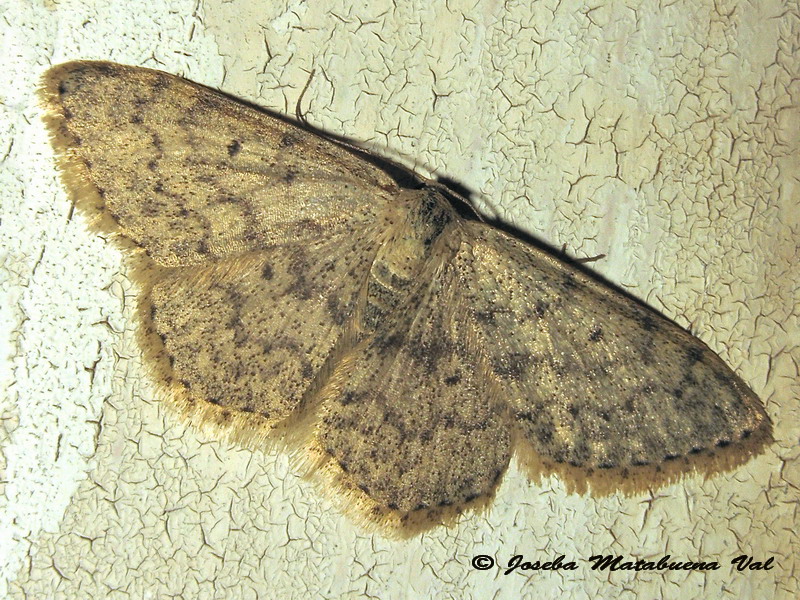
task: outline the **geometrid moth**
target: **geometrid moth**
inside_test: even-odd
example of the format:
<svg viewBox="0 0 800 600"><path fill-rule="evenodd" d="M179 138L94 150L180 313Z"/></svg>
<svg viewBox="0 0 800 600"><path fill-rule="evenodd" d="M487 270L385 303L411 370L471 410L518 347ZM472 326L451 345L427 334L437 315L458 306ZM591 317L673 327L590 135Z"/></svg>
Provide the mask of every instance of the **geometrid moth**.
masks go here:
<svg viewBox="0 0 800 600"><path fill-rule="evenodd" d="M312 465L374 522L411 528L427 526L490 497L514 453L532 476L557 471L576 489L632 491L668 482L691 470L713 472L740 464L771 439L771 423L759 399L704 343L657 313L526 242L458 212L438 187L403 188L386 172L345 147L212 90L162 72L104 62L72 62L48 70L42 94L64 178L81 209L129 250L140 289L140 339L145 358L169 400L194 422L254 448L275 440L306 449Z"/></svg>

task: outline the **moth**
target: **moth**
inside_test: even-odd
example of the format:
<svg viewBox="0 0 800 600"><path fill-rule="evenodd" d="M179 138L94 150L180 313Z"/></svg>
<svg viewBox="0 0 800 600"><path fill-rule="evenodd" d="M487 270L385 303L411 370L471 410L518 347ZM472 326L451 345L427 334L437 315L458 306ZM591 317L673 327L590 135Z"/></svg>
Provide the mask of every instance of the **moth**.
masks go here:
<svg viewBox="0 0 800 600"><path fill-rule="evenodd" d="M771 440L771 422L758 397L700 340L651 309L525 241L459 211L437 184L402 187L388 172L356 152L276 116L189 81L163 72L105 62L68 62L47 71L41 94L65 181L79 208L127 249L140 290L140 343L144 358L171 403L193 422L253 448L279 441L303 448L315 472L324 474L344 501L372 522L403 527L436 522L489 501L513 454L532 477L557 472L577 491L636 490L665 483L694 470L715 472L741 463Z"/></svg>

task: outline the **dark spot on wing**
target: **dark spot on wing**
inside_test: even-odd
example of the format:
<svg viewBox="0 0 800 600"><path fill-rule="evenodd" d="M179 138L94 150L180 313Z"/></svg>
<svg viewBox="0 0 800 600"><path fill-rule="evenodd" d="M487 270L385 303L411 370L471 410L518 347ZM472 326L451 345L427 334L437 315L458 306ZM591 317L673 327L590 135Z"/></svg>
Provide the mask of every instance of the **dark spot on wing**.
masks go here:
<svg viewBox="0 0 800 600"><path fill-rule="evenodd" d="M689 368L701 360L703 356L703 350L698 347L691 347L687 349L685 356L687 365Z"/></svg>
<svg viewBox="0 0 800 600"><path fill-rule="evenodd" d="M309 379L313 376L314 372L312 365L308 362L304 362L301 369L303 378L305 379Z"/></svg>
<svg viewBox="0 0 800 600"><path fill-rule="evenodd" d="M656 321L650 314L646 314L640 319L640 323L643 329L647 331L651 331L656 330L658 326Z"/></svg>
<svg viewBox="0 0 800 600"><path fill-rule="evenodd" d="M164 90L169 87L170 83L169 78L166 74L156 73L153 79L152 89L156 92L160 92Z"/></svg>
<svg viewBox="0 0 800 600"><path fill-rule="evenodd" d="M409 354L414 360L422 365L428 375L432 374L437 370L439 361L451 352L451 344L446 340L439 336L420 344L415 344L409 347Z"/></svg>
<svg viewBox="0 0 800 600"><path fill-rule="evenodd" d="M488 325L496 326L495 318L496 310L491 309L483 311L475 311L474 316L480 323Z"/></svg>
<svg viewBox="0 0 800 600"><path fill-rule="evenodd" d="M298 221L295 225L295 231L300 234L306 233L310 233L316 235L324 235L324 228L317 222L311 219L303 219Z"/></svg>
<svg viewBox="0 0 800 600"><path fill-rule="evenodd" d="M453 375L448 377L444 380L445 384L449 386L455 385L461 381L461 379L460 375L456 374Z"/></svg>
<svg viewBox="0 0 800 600"><path fill-rule="evenodd" d="M297 137L290 133L285 133L281 138L279 143L281 147L285 148L289 148L295 145L299 141Z"/></svg>
<svg viewBox="0 0 800 600"><path fill-rule="evenodd" d="M573 290L577 287L577 283L575 277L573 273L568 273L562 278L562 283L564 290L569 290L567 291Z"/></svg>
<svg viewBox="0 0 800 600"><path fill-rule="evenodd" d="M394 332L383 338L381 343L377 346L382 354L388 353L397 349L403 345L404 341L404 335Z"/></svg>
<svg viewBox="0 0 800 600"><path fill-rule="evenodd" d="M331 318L335 324L341 326L346 322L349 316L349 311L344 307L340 306L339 302L334 294L327 295L326 303L326 307Z"/></svg>
<svg viewBox="0 0 800 600"><path fill-rule="evenodd" d="M549 303L542 300L538 300L534 306L534 314L540 318L542 318L547 312L549 308Z"/></svg>
<svg viewBox="0 0 800 600"><path fill-rule="evenodd" d="M553 442L555 429L552 423L546 421L538 424L538 427L535 428L534 433L539 441L546 447L551 446Z"/></svg>
<svg viewBox="0 0 800 600"><path fill-rule="evenodd" d="M498 482L502 475L504 471L505 470L501 467L496 470L493 476L492 481L492 485L496 484Z"/></svg>
<svg viewBox="0 0 800 600"><path fill-rule="evenodd" d="M313 295L312 287L302 274L295 274L295 278L291 285L287 289L288 292L300 300L309 300Z"/></svg>
<svg viewBox="0 0 800 600"><path fill-rule="evenodd" d="M515 379L519 379L526 371L531 362L531 354L520 352L513 352L500 357L492 361L492 366L494 373L500 376Z"/></svg>
<svg viewBox="0 0 800 600"><path fill-rule="evenodd" d="M232 158L239 154L241 150L242 146L241 142L234 139L227 147L228 154Z"/></svg>
<svg viewBox="0 0 800 600"><path fill-rule="evenodd" d="M346 406L358 401L361 399L361 395L351 391L348 391L342 395L339 401L339 405Z"/></svg>

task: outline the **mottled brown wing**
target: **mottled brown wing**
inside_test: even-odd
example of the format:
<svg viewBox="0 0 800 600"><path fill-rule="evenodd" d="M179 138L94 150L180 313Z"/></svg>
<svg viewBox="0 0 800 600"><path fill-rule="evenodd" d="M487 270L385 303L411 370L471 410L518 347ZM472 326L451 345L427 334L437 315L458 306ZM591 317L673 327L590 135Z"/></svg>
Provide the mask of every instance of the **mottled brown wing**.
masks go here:
<svg viewBox="0 0 800 600"><path fill-rule="evenodd" d="M333 143L199 85L157 71L102 62L74 62L47 71L42 92L56 149L61 153L66 182L76 195L79 207L102 220L101 226L142 247L156 265L137 252L134 273L142 288L143 349L151 367L169 383L170 396L199 423L215 423L240 438L256 439L289 416L307 394L313 395L320 374L349 329L372 260L386 225L380 212L395 189L390 177Z"/></svg>
<svg viewBox="0 0 800 600"><path fill-rule="evenodd" d="M432 281L408 302L403 319L391 321L371 342L348 355L343 363L351 366L333 374L343 382L341 389L326 395L317 434L318 446L338 463L347 486L360 489L379 514L391 511L402 516L415 511L459 505L490 493L510 459L510 430L500 402L475 353L474 331L461 320L467 308L459 291L456 270L450 265L440 265Z"/></svg>
<svg viewBox="0 0 800 600"><path fill-rule="evenodd" d="M169 266L197 264L219 257L288 242L298 242L336 233L344 226L371 223L394 183L385 173L330 141L204 87L162 72L104 62L69 62L48 70L41 95L50 113L50 126L70 187L79 191L81 207L119 226L120 233L144 248L158 264Z"/></svg>
<svg viewBox="0 0 800 600"><path fill-rule="evenodd" d="M163 357L169 362L171 383L184 388L179 398L202 417L202 421L229 427L239 416L270 428L288 417L308 393L312 396L326 361L335 361L334 349L350 327L377 244L374 230L363 230L300 245L286 245L218 261L213 265L171 269L156 283L144 301L144 313L149 314L148 327L161 339ZM244 438L248 428L236 427L234 433Z"/></svg>
<svg viewBox="0 0 800 600"><path fill-rule="evenodd" d="M770 422L758 398L704 343L651 310L598 283L576 269L500 231L475 222L466 226L472 251L460 253L455 259L469 294L465 303L481 333L481 345L518 429L543 459L589 469L605 469L660 464L669 460L736 443L755 433L768 435Z"/></svg>

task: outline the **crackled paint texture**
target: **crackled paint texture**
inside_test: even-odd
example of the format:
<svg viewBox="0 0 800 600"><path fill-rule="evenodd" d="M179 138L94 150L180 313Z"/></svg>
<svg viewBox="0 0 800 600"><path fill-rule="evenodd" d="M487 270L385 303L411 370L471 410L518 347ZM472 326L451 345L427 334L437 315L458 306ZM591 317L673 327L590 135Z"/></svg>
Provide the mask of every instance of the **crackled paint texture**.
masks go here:
<svg viewBox="0 0 800 600"><path fill-rule="evenodd" d="M3 76L0 254L3 461L0 596L17 597L326 597L397 597L409 594L442 597L548 598L643 597L794 597L798 544L794 524L800 485L797 370L797 236L798 62L795 56L800 10L794 3L614 3L594 10L571 2L511 3L373 3L354 9L345 1L315 8L304 3L174 2L148 9L103 3L15 4L1 26L15 52ZM762 398L775 424L775 444L747 466L707 481L692 477L648 495L593 498L568 494L557 478L533 486L512 465L491 509L405 542L363 533L290 467L284 454L243 451L185 428L153 398L133 335L134 291L116 250L90 232L59 186L33 92L48 65L77 58L105 59L169 70L290 114L312 68L316 70L303 102L310 121L429 175L448 176L467 187L483 210L579 257L607 254L591 268L691 329L719 353ZM719 561L723 568L709 573L597 573L580 561L578 570L523 575L471 569L471 556L488 553L503 563L519 552L531 560L599 553ZM736 573L729 562L740 553L776 560L773 570Z"/></svg>

